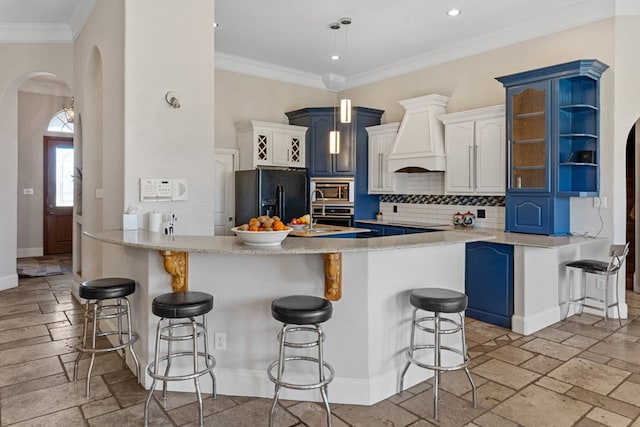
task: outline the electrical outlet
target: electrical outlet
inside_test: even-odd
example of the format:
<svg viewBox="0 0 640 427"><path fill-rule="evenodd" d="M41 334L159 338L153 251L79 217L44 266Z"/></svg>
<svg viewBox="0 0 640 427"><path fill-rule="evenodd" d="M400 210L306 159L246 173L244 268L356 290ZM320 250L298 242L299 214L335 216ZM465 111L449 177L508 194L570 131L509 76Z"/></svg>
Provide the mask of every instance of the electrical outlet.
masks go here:
<svg viewBox="0 0 640 427"><path fill-rule="evenodd" d="M95 195L96 199L102 199L103 197L103 189L101 188L96 188L95 191Z"/></svg>
<svg viewBox="0 0 640 427"><path fill-rule="evenodd" d="M214 350L217 350L226 351L227 347L227 340L226 333L224 332L217 332L215 333L214 334Z"/></svg>
<svg viewBox="0 0 640 427"><path fill-rule="evenodd" d="M23 191L23 195L33 195L34 193L34 189L32 188L24 188Z"/></svg>
<svg viewBox="0 0 640 427"><path fill-rule="evenodd" d="M485 209L478 209L477 212L477 218L486 218L486 213Z"/></svg>
<svg viewBox="0 0 640 427"><path fill-rule="evenodd" d="M397 205L393 205L393 212L395 213L399 212L398 211Z"/></svg>
<svg viewBox="0 0 640 427"><path fill-rule="evenodd" d="M605 197L594 197L593 200L593 207L598 208L606 208L607 206L607 198Z"/></svg>

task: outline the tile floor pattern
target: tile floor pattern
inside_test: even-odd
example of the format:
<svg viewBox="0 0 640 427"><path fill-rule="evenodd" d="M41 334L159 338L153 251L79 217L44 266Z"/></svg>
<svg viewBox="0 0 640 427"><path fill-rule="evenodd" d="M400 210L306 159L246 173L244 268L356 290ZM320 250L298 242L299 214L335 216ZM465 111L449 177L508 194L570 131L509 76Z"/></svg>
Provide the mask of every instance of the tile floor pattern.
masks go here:
<svg viewBox="0 0 640 427"><path fill-rule="evenodd" d="M432 418L432 385L428 381L370 407L336 404L332 405L334 426L476 426L480 427L507 426L640 426L640 294L627 293L630 316L621 329L616 321L604 326L600 318L586 315L556 324L530 336L522 336L511 331L469 319L467 328L473 375L478 385L478 409L472 409L469 383L461 371L443 374L439 423ZM96 363L90 399L84 397L83 382L70 382L74 357L73 348L81 331L81 306L70 297L71 275L22 279L18 288L0 292L0 426L137 426L143 424L143 406L146 393L128 370L123 370L119 357L113 353L100 356ZM267 399L220 395L214 400L209 396L205 401L205 426L266 426L271 402ZM154 403L151 413L153 426L197 426L197 410L194 393L171 393L166 408ZM277 426L325 426L324 410L316 403L284 401L285 408L278 408Z"/></svg>

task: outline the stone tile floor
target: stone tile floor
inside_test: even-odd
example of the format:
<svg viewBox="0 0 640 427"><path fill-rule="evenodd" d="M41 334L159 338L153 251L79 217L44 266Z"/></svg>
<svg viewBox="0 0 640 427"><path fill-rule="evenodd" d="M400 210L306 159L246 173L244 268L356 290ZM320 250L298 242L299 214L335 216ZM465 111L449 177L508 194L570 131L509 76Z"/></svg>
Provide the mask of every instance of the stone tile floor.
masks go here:
<svg viewBox="0 0 640 427"><path fill-rule="evenodd" d="M492 426L640 426L640 295L629 292L627 296L630 315L621 329L615 320L605 325L601 318L588 315L574 316L529 336L523 336L504 329L469 319L467 324L469 351L472 358L472 372L478 387L478 409L472 408L470 386L463 372L443 374L439 422L432 419L432 387L430 380L370 407L332 404L333 426ZM118 356L111 352L97 359L91 384L91 398L84 398L83 381L71 382L74 356L73 348L81 331L81 307L70 295L71 275L21 279L18 288L0 292L0 426L135 426L143 424L143 406L146 394L130 372L124 369ZM215 400L208 396L205 401L205 426L266 426L271 403L268 399L219 395ZM197 410L194 393L171 393L165 408L154 402L151 426L197 426ZM285 401L278 411L277 426L326 426L322 407L316 403ZM86 373L86 363L79 370Z"/></svg>

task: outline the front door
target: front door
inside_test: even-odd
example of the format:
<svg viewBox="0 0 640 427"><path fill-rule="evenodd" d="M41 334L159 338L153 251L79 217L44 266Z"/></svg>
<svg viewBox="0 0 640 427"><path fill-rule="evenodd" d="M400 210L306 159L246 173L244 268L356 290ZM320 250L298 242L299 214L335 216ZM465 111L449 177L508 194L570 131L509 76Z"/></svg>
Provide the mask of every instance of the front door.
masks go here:
<svg viewBox="0 0 640 427"><path fill-rule="evenodd" d="M58 137L44 136L44 251L45 255L72 253L72 226L73 204L73 174L74 160L73 139L66 137Z"/></svg>

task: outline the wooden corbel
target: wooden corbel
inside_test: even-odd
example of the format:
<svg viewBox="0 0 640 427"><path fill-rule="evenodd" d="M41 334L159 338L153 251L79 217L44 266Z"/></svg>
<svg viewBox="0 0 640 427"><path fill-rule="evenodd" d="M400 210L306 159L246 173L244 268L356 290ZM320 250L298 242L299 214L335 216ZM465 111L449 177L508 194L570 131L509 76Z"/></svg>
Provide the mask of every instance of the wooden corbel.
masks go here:
<svg viewBox="0 0 640 427"><path fill-rule="evenodd" d="M164 268L167 273L172 276L172 292L186 292L188 289L188 252L160 251L160 253L164 258Z"/></svg>
<svg viewBox="0 0 640 427"><path fill-rule="evenodd" d="M326 298L331 301L337 301L341 299L342 289L342 253L328 253L323 254L324 262L324 275L325 297Z"/></svg>

